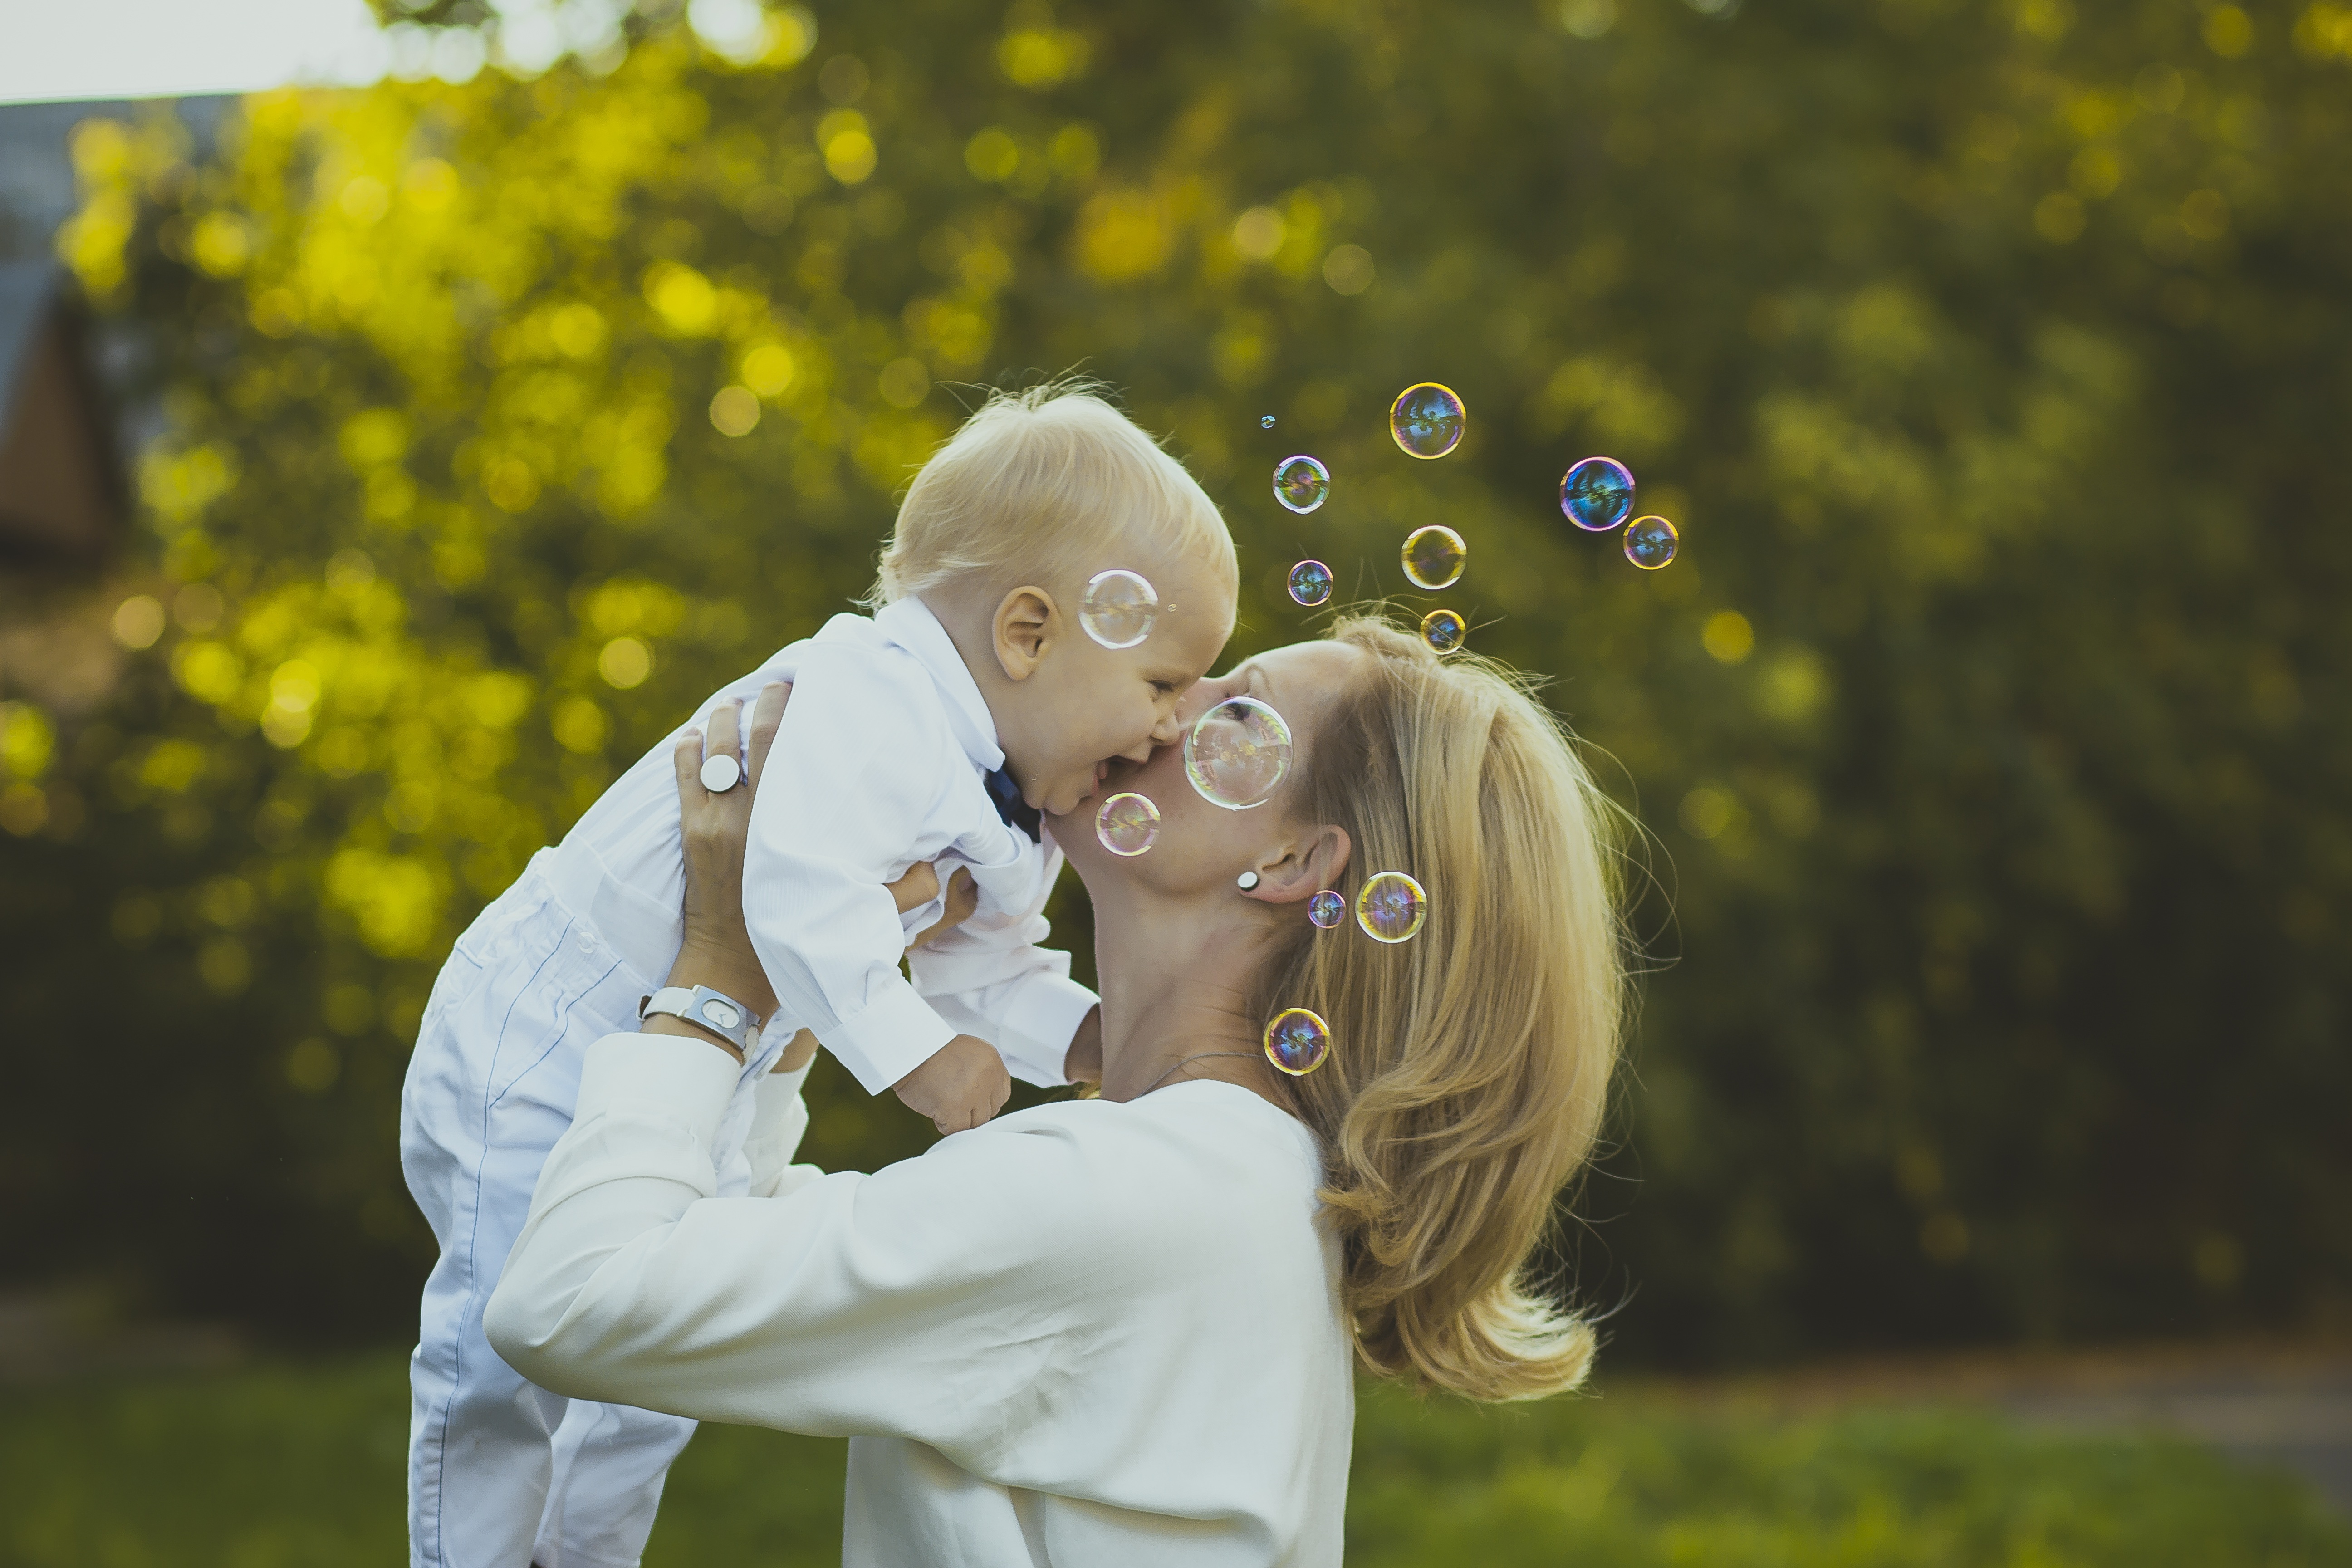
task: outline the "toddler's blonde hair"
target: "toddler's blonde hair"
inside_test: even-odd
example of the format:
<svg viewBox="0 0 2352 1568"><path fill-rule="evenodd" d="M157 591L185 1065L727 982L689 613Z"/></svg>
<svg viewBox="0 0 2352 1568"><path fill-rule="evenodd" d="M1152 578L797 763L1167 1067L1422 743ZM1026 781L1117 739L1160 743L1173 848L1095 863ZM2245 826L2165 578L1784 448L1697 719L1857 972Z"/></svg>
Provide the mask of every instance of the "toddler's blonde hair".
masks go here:
<svg viewBox="0 0 2352 1568"><path fill-rule="evenodd" d="M866 602L872 608L975 577L1003 589L1024 582L1066 582L1114 567L1142 571L1195 550L1222 570L1228 587L1239 581L1234 547L1217 507L1179 461L1101 396L1099 384L1066 378L1014 393L997 391L944 443L915 478L903 501Z"/></svg>

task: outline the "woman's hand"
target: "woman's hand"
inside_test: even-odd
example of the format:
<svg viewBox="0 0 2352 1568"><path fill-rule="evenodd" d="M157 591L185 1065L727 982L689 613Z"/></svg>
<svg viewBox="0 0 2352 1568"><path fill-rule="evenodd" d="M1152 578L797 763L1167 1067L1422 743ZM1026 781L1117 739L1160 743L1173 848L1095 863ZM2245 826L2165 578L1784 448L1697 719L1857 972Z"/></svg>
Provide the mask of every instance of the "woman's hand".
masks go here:
<svg viewBox="0 0 2352 1568"><path fill-rule="evenodd" d="M752 710L742 780L736 787L714 795L701 784L700 770L706 755L737 755L742 722L741 704L724 704L711 712L707 731L689 730L681 735L673 753L678 783L686 881L684 932L680 951L667 984L706 985L735 998L763 1017L772 1015L778 1004L750 941L742 911L743 859L753 801L790 697L789 683L773 683L762 689ZM942 918L916 937L910 947L925 944L970 918L978 896L969 870L959 867L949 881ZM889 888L901 914L940 895L938 874L933 865L919 862ZM776 1070L797 1070L814 1053L815 1039L803 1031L789 1046ZM683 1021L658 1015L646 1023L648 1029L717 1038Z"/></svg>
<svg viewBox="0 0 2352 1568"><path fill-rule="evenodd" d="M742 912L742 866L756 786L789 697L789 686L778 682L761 689L752 714L746 769L738 786L715 794L704 786L699 774L706 755L738 755L742 714L740 703L723 704L710 714L706 732L690 729L680 736L674 753L680 799L680 826L685 866L684 931L680 951L666 984L683 986L706 985L738 1000L764 1018L774 1012L777 1002L751 942ZM715 1039L691 1025L658 1015L645 1026L655 1032L687 1032Z"/></svg>

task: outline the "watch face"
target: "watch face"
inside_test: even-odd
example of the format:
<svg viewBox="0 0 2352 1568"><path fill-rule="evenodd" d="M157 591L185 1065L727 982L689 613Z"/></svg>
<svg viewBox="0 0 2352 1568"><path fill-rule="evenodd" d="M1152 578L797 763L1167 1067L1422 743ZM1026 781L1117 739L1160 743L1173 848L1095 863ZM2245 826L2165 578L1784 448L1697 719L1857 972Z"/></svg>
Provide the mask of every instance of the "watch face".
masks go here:
<svg viewBox="0 0 2352 1568"><path fill-rule="evenodd" d="M742 1017L738 1010L725 1002L718 999L707 999L701 1009L704 1019L722 1029L733 1029L739 1026Z"/></svg>

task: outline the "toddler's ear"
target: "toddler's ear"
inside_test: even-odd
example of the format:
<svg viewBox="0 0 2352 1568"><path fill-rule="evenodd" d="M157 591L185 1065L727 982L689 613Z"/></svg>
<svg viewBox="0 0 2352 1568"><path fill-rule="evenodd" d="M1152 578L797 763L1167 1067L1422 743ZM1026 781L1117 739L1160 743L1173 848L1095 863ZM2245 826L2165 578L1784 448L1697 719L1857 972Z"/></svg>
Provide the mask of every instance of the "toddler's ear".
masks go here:
<svg viewBox="0 0 2352 1568"><path fill-rule="evenodd" d="M993 618L992 629L995 654L1007 679L1020 682L1034 672L1059 630L1057 609L1050 594L1041 587L1025 585L1013 589L1002 600Z"/></svg>

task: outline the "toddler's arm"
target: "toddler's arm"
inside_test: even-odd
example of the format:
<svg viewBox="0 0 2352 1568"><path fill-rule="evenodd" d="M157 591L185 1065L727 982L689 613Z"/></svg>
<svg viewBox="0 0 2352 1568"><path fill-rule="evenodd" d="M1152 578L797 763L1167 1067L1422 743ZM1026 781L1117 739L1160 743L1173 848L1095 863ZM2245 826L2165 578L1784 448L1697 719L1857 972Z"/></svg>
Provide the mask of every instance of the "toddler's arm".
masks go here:
<svg viewBox="0 0 2352 1568"><path fill-rule="evenodd" d="M898 908L884 882L919 847L927 819L950 784L946 757L921 721L930 694L901 689L893 674L854 657L807 658L780 724L774 752L753 798L742 882L745 920L752 943L784 1009L807 1026L870 1093L893 1086L950 1042L959 1033L917 994L898 968L904 940Z"/></svg>

